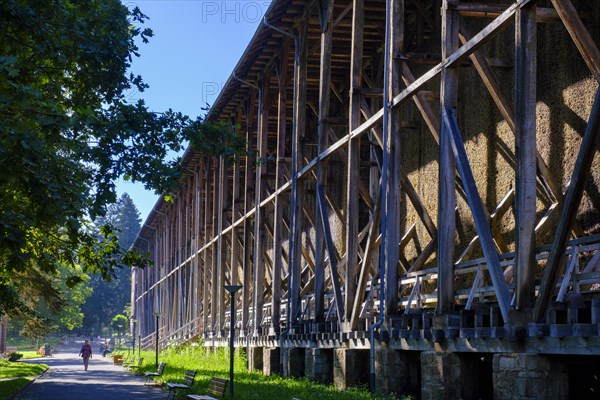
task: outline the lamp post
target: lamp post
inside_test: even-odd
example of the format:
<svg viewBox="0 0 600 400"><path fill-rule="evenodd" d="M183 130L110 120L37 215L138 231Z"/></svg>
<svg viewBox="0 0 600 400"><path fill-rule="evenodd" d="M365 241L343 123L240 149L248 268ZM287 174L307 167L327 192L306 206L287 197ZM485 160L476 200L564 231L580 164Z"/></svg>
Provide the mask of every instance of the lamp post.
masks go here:
<svg viewBox="0 0 600 400"><path fill-rule="evenodd" d="M229 384L230 392L230 399L234 399L234 346L235 324L235 293L244 286L237 285L225 285L224 288L229 292L231 296L230 303L230 386Z"/></svg>
<svg viewBox="0 0 600 400"><path fill-rule="evenodd" d="M156 346L155 351L156 355L155 361L156 367L158 367L158 363L159 345L159 319L161 315L161 312L154 312L153 314L156 318L155 332Z"/></svg>
<svg viewBox="0 0 600 400"><path fill-rule="evenodd" d="M117 325L118 329L118 345L119 351L121 348L121 334L123 326L123 324L119 324Z"/></svg>
<svg viewBox="0 0 600 400"><path fill-rule="evenodd" d="M131 320L132 322L131 341L131 347L134 355L135 353L135 332L136 324L137 320L132 318Z"/></svg>

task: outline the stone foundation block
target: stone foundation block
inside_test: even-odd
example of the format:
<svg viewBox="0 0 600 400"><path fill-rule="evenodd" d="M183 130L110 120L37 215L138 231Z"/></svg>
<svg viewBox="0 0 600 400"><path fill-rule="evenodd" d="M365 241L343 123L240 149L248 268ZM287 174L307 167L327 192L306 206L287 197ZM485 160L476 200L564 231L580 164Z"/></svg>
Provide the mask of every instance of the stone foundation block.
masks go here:
<svg viewBox="0 0 600 400"><path fill-rule="evenodd" d="M494 398L498 400L531 400L536 399L561 400L569 398L569 384L568 373L566 365L556 360L551 360L547 357L534 354L514 353L495 354L493 358L493 372Z"/></svg>

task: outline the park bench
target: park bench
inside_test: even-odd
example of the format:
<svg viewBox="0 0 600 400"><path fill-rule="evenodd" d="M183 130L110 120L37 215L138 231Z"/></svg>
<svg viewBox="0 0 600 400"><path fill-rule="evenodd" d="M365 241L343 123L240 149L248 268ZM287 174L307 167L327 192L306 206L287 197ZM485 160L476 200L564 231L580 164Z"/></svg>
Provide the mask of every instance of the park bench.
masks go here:
<svg viewBox="0 0 600 400"><path fill-rule="evenodd" d="M177 390L179 389L184 390L191 393L191 388L194 382L196 374L196 370L187 370L184 379L183 383L168 382L166 385L169 391L169 395L167 398L175 399Z"/></svg>
<svg viewBox="0 0 600 400"><path fill-rule="evenodd" d="M144 359L143 357L139 357L137 363L138 364L132 365L134 364L130 364L126 367L130 370L133 371L142 367L143 359Z"/></svg>
<svg viewBox="0 0 600 400"><path fill-rule="evenodd" d="M135 363L135 355L134 355L129 358L125 359L122 364L123 367L126 368L127 368Z"/></svg>
<svg viewBox="0 0 600 400"><path fill-rule="evenodd" d="M164 371L166 364L165 362L161 362L158 367L156 372L145 372L144 374L146 378L144 385L148 385L152 380L155 377L160 377Z"/></svg>
<svg viewBox="0 0 600 400"><path fill-rule="evenodd" d="M186 398L197 400L216 400L219 398L224 398L227 384L229 380L220 378L214 377L210 380L209 386L207 391L210 395L204 395L188 394Z"/></svg>

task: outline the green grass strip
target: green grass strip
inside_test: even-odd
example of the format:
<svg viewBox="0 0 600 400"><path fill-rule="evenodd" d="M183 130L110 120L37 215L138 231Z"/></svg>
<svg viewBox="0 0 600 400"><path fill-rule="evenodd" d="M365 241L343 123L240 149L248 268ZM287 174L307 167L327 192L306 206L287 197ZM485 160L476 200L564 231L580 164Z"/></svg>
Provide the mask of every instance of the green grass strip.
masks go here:
<svg viewBox="0 0 600 400"><path fill-rule="evenodd" d="M15 379L4 380L0 381L0 400L5 400L10 399L13 395L17 393L24 387L32 381L32 378L20 377Z"/></svg>
<svg viewBox="0 0 600 400"><path fill-rule="evenodd" d="M391 395L383 396L373 395L365 388L354 388L341 391L330 385L319 384L305 379L282 378L276 375L266 376L258 372L251 372L246 369L246 359L243 352L235 352L235 396L237 400L264 399L274 400L298 398L303 400L312 399L361 400L390 400L399 398ZM229 379L229 354L227 348L209 349L200 344L196 343L188 346L182 346L161 352L158 359L167 363L163 376L159 379L159 383L172 382L182 382L187 369L197 371L193 392L199 394L206 394L205 390L208 386L210 379L214 377ZM144 362L139 372L155 371L155 353L151 351L141 351Z"/></svg>

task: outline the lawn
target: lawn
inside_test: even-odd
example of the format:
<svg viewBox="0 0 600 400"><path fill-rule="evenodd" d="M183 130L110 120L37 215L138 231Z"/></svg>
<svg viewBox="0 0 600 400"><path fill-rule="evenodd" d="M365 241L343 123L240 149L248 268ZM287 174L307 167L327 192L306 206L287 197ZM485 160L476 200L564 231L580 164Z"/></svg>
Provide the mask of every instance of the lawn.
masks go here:
<svg viewBox="0 0 600 400"><path fill-rule="evenodd" d="M236 353L235 362L235 397L239 400L262 399L269 399L273 400L298 398L303 400L314 399L361 400L387 400L398 399L394 396L376 396L363 389L353 389L341 391L330 385L320 384L303 379L283 378L275 375L266 376L258 372L250 372L245 368L246 362L244 355ZM165 361L167 365L160 382L182 382L186 370L190 369L198 371L192 392L202 394L213 376L229 379L229 358L228 351L224 349L209 350L202 345L197 344L160 352L159 361ZM151 351L142 351L142 356L144 360L140 373L147 371L155 371L155 353Z"/></svg>
<svg viewBox="0 0 600 400"><path fill-rule="evenodd" d="M36 365L19 362L9 362L4 359L0 359L0 400L8 399L31 381L33 377L40 375L42 373L47 369L47 365L41 364Z"/></svg>

